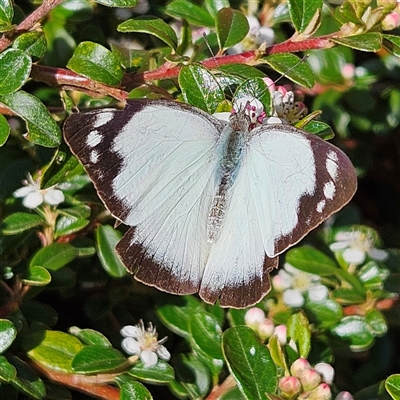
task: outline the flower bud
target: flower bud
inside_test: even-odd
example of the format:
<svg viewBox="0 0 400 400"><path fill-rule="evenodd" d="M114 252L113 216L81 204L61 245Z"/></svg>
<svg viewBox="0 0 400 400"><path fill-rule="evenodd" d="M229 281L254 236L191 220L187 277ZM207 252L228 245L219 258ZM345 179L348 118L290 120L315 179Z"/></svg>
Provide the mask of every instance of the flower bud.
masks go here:
<svg viewBox="0 0 400 400"><path fill-rule="evenodd" d="M276 326L274 331L274 335L278 335L277 336L279 343L283 345L287 343L287 339L286 335L287 329L285 325L279 325L277 326Z"/></svg>
<svg viewBox="0 0 400 400"><path fill-rule="evenodd" d="M382 24L382 29L386 31L392 30L396 28L400 25L400 15L396 12L391 12L383 19Z"/></svg>
<svg viewBox="0 0 400 400"><path fill-rule="evenodd" d="M252 307L246 312L245 317L245 324L251 328L255 330L257 330L259 325L265 320L265 314L263 310L257 307Z"/></svg>
<svg viewBox="0 0 400 400"><path fill-rule="evenodd" d="M284 377L279 380L279 388L283 397L291 398L300 392L301 388L301 384L299 379L298 378L291 376L287 376L289 377Z"/></svg>
<svg viewBox="0 0 400 400"><path fill-rule="evenodd" d="M264 340L270 337L274 332L275 327L273 322L269 319L267 318L258 326L257 330L258 336L263 340Z"/></svg>
<svg viewBox="0 0 400 400"><path fill-rule="evenodd" d="M324 382L330 385L333 381L335 372L333 367L330 364L322 362L315 365L314 368L320 375L322 378L322 382Z"/></svg>
<svg viewBox="0 0 400 400"><path fill-rule="evenodd" d="M348 392L346 391L342 391L336 396L335 400L354 400L353 396Z"/></svg>
<svg viewBox="0 0 400 400"><path fill-rule="evenodd" d="M293 362L290 368L290 371L292 375L296 377L300 377L304 371L311 368L311 366L307 359L303 358L299 358Z"/></svg>
<svg viewBox="0 0 400 400"><path fill-rule="evenodd" d="M302 372L302 373L300 377L300 380L305 391L310 391L314 389L319 385L321 381L321 377L318 373L318 372L313 369L307 369Z"/></svg>
<svg viewBox="0 0 400 400"><path fill-rule="evenodd" d="M330 388L326 383L321 383L318 387L311 391L310 395L307 398L307 400L330 400L332 396Z"/></svg>

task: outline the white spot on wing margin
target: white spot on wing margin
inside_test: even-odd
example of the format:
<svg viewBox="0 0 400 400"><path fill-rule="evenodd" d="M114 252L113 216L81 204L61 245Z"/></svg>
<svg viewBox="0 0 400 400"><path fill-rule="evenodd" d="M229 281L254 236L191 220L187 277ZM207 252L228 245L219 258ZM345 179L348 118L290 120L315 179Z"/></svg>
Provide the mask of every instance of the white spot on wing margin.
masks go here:
<svg viewBox="0 0 400 400"><path fill-rule="evenodd" d="M335 186L333 182L331 181L325 183L323 189L324 194L327 199L333 199L335 192Z"/></svg>
<svg viewBox="0 0 400 400"><path fill-rule="evenodd" d="M86 139L86 145L92 148L95 147L101 142L102 138L101 134L96 130L94 130L90 132Z"/></svg>

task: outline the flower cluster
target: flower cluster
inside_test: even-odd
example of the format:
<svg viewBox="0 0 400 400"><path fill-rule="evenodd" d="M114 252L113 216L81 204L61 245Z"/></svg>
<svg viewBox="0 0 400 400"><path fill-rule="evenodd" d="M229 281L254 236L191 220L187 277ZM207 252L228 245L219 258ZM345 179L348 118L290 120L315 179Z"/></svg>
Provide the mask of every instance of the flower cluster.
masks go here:
<svg viewBox="0 0 400 400"><path fill-rule="evenodd" d="M163 345L167 339L167 336L160 340L158 340L158 335L155 328L150 321L147 329L145 329L143 321L141 319L136 326L128 325L121 329L120 333L124 338L121 343L121 346L127 354L139 356L141 360L147 368L157 364L158 358L165 361L169 361L170 357L170 353L168 351Z"/></svg>
<svg viewBox="0 0 400 400"><path fill-rule="evenodd" d="M272 282L274 288L278 293L282 293L283 302L290 307L300 307L304 305L306 297L315 302L324 301L328 296L328 290L326 286L321 283L321 279L319 276L301 271L286 263L283 269L280 269L278 273L273 277Z"/></svg>
<svg viewBox="0 0 400 400"><path fill-rule="evenodd" d="M65 200L65 196L61 190L57 189L57 185L44 189L40 189L40 181L36 180L36 182L29 173L27 179L23 183L24 187L17 189L14 193L14 197L23 198L22 203L27 208L33 209L39 206L43 203L53 206L57 206Z"/></svg>

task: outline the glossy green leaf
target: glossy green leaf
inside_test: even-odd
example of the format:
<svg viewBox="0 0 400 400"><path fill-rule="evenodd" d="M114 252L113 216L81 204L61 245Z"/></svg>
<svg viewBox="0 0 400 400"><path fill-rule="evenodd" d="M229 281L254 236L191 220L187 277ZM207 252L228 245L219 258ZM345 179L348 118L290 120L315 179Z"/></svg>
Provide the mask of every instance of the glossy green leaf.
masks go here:
<svg viewBox="0 0 400 400"><path fill-rule="evenodd" d="M245 15L241 12L237 10L230 8L223 8L218 11L216 21L216 30L220 49L226 49L232 47L237 44L241 42L246 36L249 30L249 24Z"/></svg>
<svg viewBox="0 0 400 400"><path fill-rule="evenodd" d="M288 4L290 16L293 24L295 28L298 33L302 33L307 30L310 29L309 26L318 11L322 9L323 0L288 0ZM312 32L314 29L311 29Z"/></svg>
<svg viewBox="0 0 400 400"><path fill-rule="evenodd" d="M258 77L262 78L266 76L263 72L256 68L255 67L244 64L227 64L229 65L225 65L218 67L218 70L224 73L224 74L235 75L243 79L257 78Z"/></svg>
<svg viewBox="0 0 400 400"><path fill-rule="evenodd" d="M361 303L365 301L365 296L351 289L345 288L338 288L340 289L335 289L332 293L335 301L345 305L352 304L357 304Z"/></svg>
<svg viewBox="0 0 400 400"><path fill-rule="evenodd" d="M8 361L13 365L17 372L16 377L9 382L21 392L30 398L40 400L44 399L46 393L46 389L45 385L34 370L26 363L14 356L8 356Z"/></svg>
<svg viewBox="0 0 400 400"><path fill-rule="evenodd" d="M380 50L382 46L382 37L380 33L376 32L363 33L363 34L346 37L331 39L335 42L343 45L360 51L371 52L376 52Z"/></svg>
<svg viewBox="0 0 400 400"><path fill-rule="evenodd" d="M304 86L308 88L312 88L315 83L315 76L310 66L301 59L294 55L290 53L283 54L272 54L262 59L269 65L269 66L289 79L298 84Z"/></svg>
<svg viewBox="0 0 400 400"><path fill-rule="evenodd" d="M379 337L383 336L387 333L388 329L388 325L384 316L380 311L375 309L372 309L367 311L365 315L365 320L368 326L369 330L375 337Z"/></svg>
<svg viewBox="0 0 400 400"><path fill-rule="evenodd" d="M45 268L38 266L30 266L22 276L22 280L25 284L33 286L44 286L50 283L51 281L51 276L49 272Z"/></svg>
<svg viewBox="0 0 400 400"><path fill-rule="evenodd" d="M266 112L267 116L272 114L272 100L270 91L265 83L262 78L257 77L257 78L248 79L241 84L236 90L234 96L234 100L239 99L242 97L249 96L258 100L263 104L265 113Z"/></svg>
<svg viewBox="0 0 400 400"><path fill-rule="evenodd" d="M90 79L101 82L108 85L118 85L123 77L123 72L118 57L113 53L101 45L91 42L81 42L75 50L73 55L67 65L69 69Z"/></svg>
<svg viewBox="0 0 400 400"><path fill-rule="evenodd" d="M126 359L121 352L113 348L100 345L89 345L82 348L73 358L71 365L73 371L79 373L86 373L90 374L99 373L104 373L120 367L126 363Z"/></svg>
<svg viewBox="0 0 400 400"><path fill-rule="evenodd" d="M230 5L229 0L208 0L203 3L203 7L214 17L212 18L216 18L218 11L223 8L230 7Z"/></svg>
<svg viewBox="0 0 400 400"><path fill-rule="evenodd" d="M286 261L297 269L320 276L335 275L351 284L360 294L364 293L364 289L360 281L354 276L343 270L336 265L335 261L323 253L309 246L304 246L292 249L286 254Z"/></svg>
<svg viewBox="0 0 400 400"><path fill-rule="evenodd" d="M4 356L0 356L0 382L4 382L7 383L16 378L16 370L14 366L8 362L8 361Z"/></svg>
<svg viewBox="0 0 400 400"><path fill-rule="evenodd" d="M26 123L28 132L24 135L27 140L44 147L57 147L61 142L61 132L58 125L51 116L45 106L35 97L23 91L19 91L17 92L6 95L0 97L0 102L4 104L22 118Z"/></svg>
<svg viewBox="0 0 400 400"><path fill-rule="evenodd" d="M306 131L314 134L321 138L321 139L326 140L332 139L334 137L334 133L332 129L329 125L325 123L320 121L312 120L300 128L305 130L307 130Z"/></svg>
<svg viewBox="0 0 400 400"><path fill-rule="evenodd" d="M46 39L42 31L32 31L23 34L17 37L13 43L13 48L18 49L22 51L29 56L33 57L36 59L40 59L46 53L47 47Z"/></svg>
<svg viewBox="0 0 400 400"><path fill-rule="evenodd" d="M96 0L96 3L101 4L108 7L123 7L121 8L130 7L134 7L138 4L139 0Z"/></svg>
<svg viewBox="0 0 400 400"><path fill-rule="evenodd" d="M297 312L290 317L287 323L287 336L291 338L295 343L299 353L300 357L307 358L311 348L311 329L307 318L303 312Z"/></svg>
<svg viewBox="0 0 400 400"><path fill-rule="evenodd" d="M75 326L69 328L69 333L77 337L83 344L88 345L100 345L104 347L110 347L112 346L108 339L101 333L92 329L81 329Z"/></svg>
<svg viewBox="0 0 400 400"><path fill-rule="evenodd" d="M305 304L305 308L308 316L311 322L315 323L323 327L329 327L335 324L340 321L343 316L343 310L341 306L336 302L330 299L326 299L318 302L307 299Z"/></svg>
<svg viewBox="0 0 400 400"><path fill-rule="evenodd" d="M122 400L130 400L134 399L141 400L152 400L153 398L148 390L145 386L138 382L132 381L124 383L121 387L120 395L119 399Z"/></svg>
<svg viewBox="0 0 400 400"><path fill-rule="evenodd" d="M75 233L80 231L88 225L90 221L86 219L82 218L78 218L71 214L67 215L64 212L64 215L60 215L57 219L56 223L55 236L57 238Z"/></svg>
<svg viewBox="0 0 400 400"><path fill-rule="evenodd" d="M174 0L165 6L165 13L171 16L175 17L179 19L185 19L190 23L202 27L207 27L212 28L215 26L215 22L213 18L209 12L203 8L194 3L189 0Z"/></svg>
<svg viewBox="0 0 400 400"><path fill-rule="evenodd" d="M154 384L167 384L171 382L174 378L174 369L167 363L161 360L158 360L157 364L151 366L147 366L140 361L136 363L136 364L126 372L137 379L147 383Z"/></svg>
<svg viewBox="0 0 400 400"><path fill-rule="evenodd" d="M10 29L11 29L14 13L13 4L11 0L0 0L0 32L4 32Z"/></svg>
<svg viewBox="0 0 400 400"><path fill-rule="evenodd" d="M13 324L10 320L6 319L0 319L0 353L2 353L11 345L15 338L17 334L17 331Z"/></svg>
<svg viewBox="0 0 400 400"><path fill-rule="evenodd" d="M348 316L343 318L339 324L334 327L331 331L332 334L337 336L345 343L350 346L352 351L362 351L370 348L374 341L374 338L370 331L364 317L358 316Z"/></svg>
<svg viewBox="0 0 400 400"><path fill-rule="evenodd" d="M180 71L178 78L184 101L209 113L214 113L219 102L223 101L225 97L223 92L215 78L207 69L199 65L192 65L184 66Z"/></svg>
<svg viewBox="0 0 400 400"><path fill-rule="evenodd" d="M1 223L1 230L2 234L7 235L14 235L44 224L45 222L42 217L36 214L32 214L20 212L16 212L6 217Z"/></svg>
<svg viewBox="0 0 400 400"><path fill-rule="evenodd" d="M128 20L122 23L118 26L117 30L124 33L129 32L137 32L150 34L155 36L161 40L173 49L176 50L178 41L175 31L165 22L159 18L148 16L142 16L137 18Z"/></svg>
<svg viewBox="0 0 400 400"><path fill-rule="evenodd" d="M38 331L29 336L24 339L23 346L27 351L27 355L32 359L50 369L67 373L72 373L71 363L74 357L83 347L82 343L74 336L63 332L46 330L47 331Z"/></svg>
<svg viewBox="0 0 400 400"><path fill-rule="evenodd" d="M265 399L266 393L275 393L277 386L277 373L276 368L269 351L267 347L259 343L254 333L250 328L243 326L239 326L225 330L222 341L224 355L228 366L240 389L245 396L250 399Z"/></svg>
<svg viewBox="0 0 400 400"><path fill-rule="evenodd" d="M77 256L77 252L75 248L69 244L65 243L57 243L55 242L38 250L33 257L30 263L30 267L36 266L40 266L50 270L54 271L64 266L73 260Z"/></svg>
<svg viewBox="0 0 400 400"><path fill-rule="evenodd" d="M213 359L223 359L223 356L221 346L221 333L222 331L218 321L213 315L205 312L193 314L190 320L189 325L191 336L192 347L196 350L197 349L203 352Z"/></svg>
<svg viewBox="0 0 400 400"><path fill-rule="evenodd" d="M123 235L118 231L112 227L108 225L101 225L97 228L95 236L96 240L96 244L98 256L103 267L107 272L111 276L117 278L123 277L128 273L125 267L119 259L116 253L115 247Z"/></svg>
<svg viewBox="0 0 400 400"><path fill-rule="evenodd" d="M16 91L22 87L29 77L31 71L32 63L31 58L21 50L15 49L8 49L0 54L0 75L2 78L0 81L0 95L6 95Z"/></svg>
<svg viewBox="0 0 400 400"><path fill-rule="evenodd" d="M47 304L34 300L28 300L30 301L25 301L21 304L20 308L26 317L27 321L34 322L39 322L45 325L50 327L55 325L58 320L58 315L54 308Z"/></svg>
<svg viewBox="0 0 400 400"><path fill-rule="evenodd" d="M384 34L383 37L383 45L385 48L387 50L397 57L400 57L400 37L395 35Z"/></svg>
<svg viewBox="0 0 400 400"><path fill-rule="evenodd" d="M8 123L7 119L1 114L0 115L0 147L4 145L6 142L9 136L10 132L10 126Z"/></svg>
<svg viewBox="0 0 400 400"><path fill-rule="evenodd" d="M237 386L232 389L229 390L222 394L223 395L219 397L219 400L247 400L247 399L242 393L238 387Z"/></svg>
<svg viewBox="0 0 400 400"><path fill-rule="evenodd" d="M400 398L400 374L394 374L390 376L385 380L385 388L390 395L391 395L394 400L399 400Z"/></svg>

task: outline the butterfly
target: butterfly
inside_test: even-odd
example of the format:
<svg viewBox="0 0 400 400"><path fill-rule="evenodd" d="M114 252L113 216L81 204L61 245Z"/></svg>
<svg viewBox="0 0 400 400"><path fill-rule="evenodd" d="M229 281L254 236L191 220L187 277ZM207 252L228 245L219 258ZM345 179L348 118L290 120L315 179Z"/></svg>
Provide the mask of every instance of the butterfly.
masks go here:
<svg viewBox="0 0 400 400"><path fill-rule="evenodd" d="M269 273L278 266L278 256L303 238L306 234L348 203L355 191L357 184L355 171L349 159L340 149L312 134L288 124L257 124L249 115L248 107L242 107L232 114L227 124L195 107L182 103L166 100L128 100L124 110L106 109L70 115L64 126L64 137L74 155L80 160L95 186L99 196L113 216L130 228L115 247L120 259L138 281L173 294L199 294L204 301L212 304L218 300L221 307L245 308L256 303L270 291Z"/></svg>

